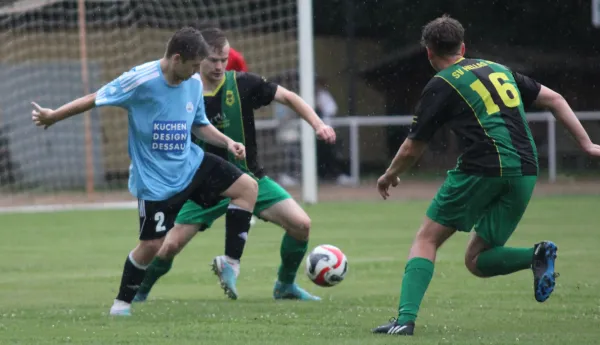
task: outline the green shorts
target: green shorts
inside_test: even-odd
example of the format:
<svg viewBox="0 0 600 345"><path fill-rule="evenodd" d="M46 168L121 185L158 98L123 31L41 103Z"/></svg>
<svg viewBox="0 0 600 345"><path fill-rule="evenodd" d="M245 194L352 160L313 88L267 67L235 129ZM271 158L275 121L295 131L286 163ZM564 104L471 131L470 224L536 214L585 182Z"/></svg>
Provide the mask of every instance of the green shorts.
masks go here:
<svg viewBox="0 0 600 345"><path fill-rule="evenodd" d="M225 198L216 205L212 207L205 209L190 200L186 202L178 214L175 222L181 224L202 224L201 230L211 227L214 221L226 213L230 200L229 198ZM291 196L284 188L268 177L262 177L258 182L258 192L257 201L253 212L257 216L263 211L281 201L291 198Z"/></svg>
<svg viewBox="0 0 600 345"><path fill-rule="evenodd" d="M477 234L490 245L494 247L504 245L513 233L521 219L531 198L538 176L498 177L488 177L469 175L452 169L434 198L426 214L432 220L445 226L451 227L459 231L470 232L474 227Z"/></svg>

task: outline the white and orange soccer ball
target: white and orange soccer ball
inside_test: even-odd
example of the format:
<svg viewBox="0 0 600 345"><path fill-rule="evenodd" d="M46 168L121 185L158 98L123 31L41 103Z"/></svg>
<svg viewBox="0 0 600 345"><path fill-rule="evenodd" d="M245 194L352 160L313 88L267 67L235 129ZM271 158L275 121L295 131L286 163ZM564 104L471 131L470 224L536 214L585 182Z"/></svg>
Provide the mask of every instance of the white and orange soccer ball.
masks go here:
<svg viewBox="0 0 600 345"><path fill-rule="evenodd" d="M325 244L316 247L306 256L306 273L309 279L317 285L324 287L330 287L338 284L344 279L348 269L348 263L345 254L338 248L332 245Z"/></svg>

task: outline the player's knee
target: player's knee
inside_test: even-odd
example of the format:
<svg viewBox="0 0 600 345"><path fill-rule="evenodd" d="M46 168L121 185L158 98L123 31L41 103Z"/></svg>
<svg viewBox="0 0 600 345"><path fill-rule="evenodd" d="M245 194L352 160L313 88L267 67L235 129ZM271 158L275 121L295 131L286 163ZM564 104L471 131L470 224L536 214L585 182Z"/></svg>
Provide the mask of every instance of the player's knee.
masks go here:
<svg viewBox="0 0 600 345"><path fill-rule="evenodd" d="M170 259L174 257L179 254L188 242L188 241L185 237L181 237L173 236L174 237L167 238L164 242L158 254L161 258Z"/></svg>
<svg viewBox="0 0 600 345"><path fill-rule="evenodd" d="M300 241L308 241L310 233L311 225L311 219L306 215L298 218L294 223L293 230L290 234L291 236Z"/></svg>
<svg viewBox="0 0 600 345"><path fill-rule="evenodd" d="M242 174L227 191L225 191L223 195L231 198L231 203L243 209L248 210L253 210L255 205L258 193L258 184L256 180L255 180L247 174Z"/></svg>
<svg viewBox="0 0 600 345"><path fill-rule="evenodd" d="M456 230L451 227L441 224L433 220L426 216L422 225L417 233L415 241L422 245L422 246L433 247L437 250L442 246L444 242L454 234Z"/></svg>
<svg viewBox="0 0 600 345"><path fill-rule="evenodd" d="M240 199L242 199L250 203L254 204L256 200L258 193L258 185L257 181L246 174L245 174L240 177L239 182L243 184L241 191Z"/></svg>
<svg viewBox="0 0 600 345"><path fill-rule="evenodd" d="M469 272L478 277L482 278L486 277L477 269L477 263L478 255L473 255L469 253L468 252L465 256L465 265Z"/></svg>
<svg viewBox="0 0 600 345"><path fill-rule="evenodd" d="M158 239L141 241L138 247L142 250L146 252L157 252L160 248L163 242L164 238L160 238L162 239Z"/></svg>
<svg viewBox="0 0 600 345"><path fill-rule="evenodd" d="M163 243L163 239L146 240L140 241L136 248L134 249L133 254L136 260L140 265L144 265L150 263L154 257L159 251Z"/></svg>
<svg viewBox="0 0 600 345"><path fill-rule="evenodd" d="M160 250L159 255L160 256L164 258L172 258L178 254L183 248L184 244L181 241L175 240L164 241L163 245Z"/></svg>
<svg viewBox="0 0 600 345"><path fill-rule="evenodd" d="M159 256L165 258L172 258L179 253L192 238L196 234L200 227L200 225L196 224L176 224L171 230L167 236L163 244L158 253Z"/></svg>
<svg viewBox="0 0 600 345"><path fill-rule="evenodd" d="M258 192L258 182L254 179L250 177L247 175L245 175L248 181L247 183L248 185L246 190L252 200L254 200L257 198Z"/></svg>
<svg viewBox="0 0 600 345"><path fill-rule="evenodd" d="M428 227L422 226L418 231L415 237L415 242L421 243L424 244L432 245L438 248L443 242L435 232L430 229L426 228Z"/></svg>

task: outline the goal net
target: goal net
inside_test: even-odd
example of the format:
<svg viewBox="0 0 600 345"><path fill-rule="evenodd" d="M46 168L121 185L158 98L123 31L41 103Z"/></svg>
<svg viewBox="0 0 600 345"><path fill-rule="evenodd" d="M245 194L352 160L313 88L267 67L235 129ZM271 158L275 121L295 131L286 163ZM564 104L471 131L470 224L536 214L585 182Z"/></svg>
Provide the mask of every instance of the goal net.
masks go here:
<svg viewBox="0 0 600 345"><path fill-rule="evenodd" d="M298 92L297 0L8 0L0 2L0 96L0 206L34 203L129 199L127 184L129 161L127 150L127 116L123 110L111 107L95 109L88 114L71 118L45 131L34 126L31 120L31 100L44 107L55 108L66 102L98 89L104 84L134 66L162 56L169 36L181 26L217 25L227 32L232 47L243 54L250 71L275 80L286 87ZM257 119L273 120L270 125L260 126L258 136L260 158L269 175L292 177L286 182L298 182L300 170L299 129L286 127L286 121L276 121L287 115L285 110L272 105L256 112Z"/></svg>

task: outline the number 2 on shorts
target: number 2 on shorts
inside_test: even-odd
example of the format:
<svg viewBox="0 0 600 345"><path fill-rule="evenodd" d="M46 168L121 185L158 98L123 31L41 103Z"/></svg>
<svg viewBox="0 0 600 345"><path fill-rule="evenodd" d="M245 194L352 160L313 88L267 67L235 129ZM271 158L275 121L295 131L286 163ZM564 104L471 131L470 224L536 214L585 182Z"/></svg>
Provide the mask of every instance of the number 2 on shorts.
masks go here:
<svg viewBox="0 0 600 345"><path fill-rule="evenodd" d="M165 214L162 212L158 212L156 213L155 214L154 219L156 222L156 232L161 232L166 231L166 227L164 226Z"/></svg>

